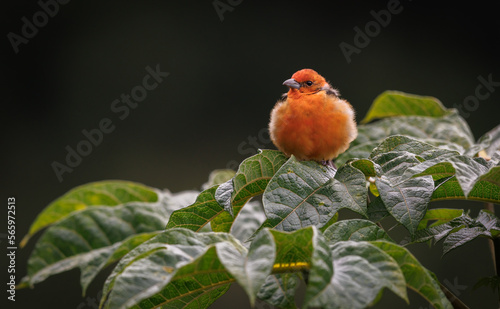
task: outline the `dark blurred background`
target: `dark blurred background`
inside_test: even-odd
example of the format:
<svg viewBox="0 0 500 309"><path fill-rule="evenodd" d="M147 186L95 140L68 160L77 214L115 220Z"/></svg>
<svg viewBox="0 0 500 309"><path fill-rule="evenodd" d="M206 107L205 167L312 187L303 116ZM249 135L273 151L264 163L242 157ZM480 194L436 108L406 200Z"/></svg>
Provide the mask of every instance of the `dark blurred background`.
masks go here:
<svg viewBox="0 0 500 309"><path fill-rule="evenodd" d="M472 2L394 1L289 1L280 3L229 0L211 1L70 1L45 21L40 15L45 0L2 3L3 32L1 61L2 129L1 191L5 207L1 213L1 245L5 248L7 196L15 196L17 201L16 235L19 239L27 233L30 224L46 205L75 186L103 179L125 179L175 191L199 188L213 169L230 167L254 153L256 147L271 148L265 130L271 108L286 88L281 83L299 69L313 68L328 79L357 110L358 119L362 119L376 95L388 89L438 97L447 107L467 107L463 113L477 138L499 123L500 87L474 106L463 104L480 83L478 77L500 81L500 20L494 2ZM472 285L481 277L494 274L487 243L482 238L441 258L441 245L429 248L424 245L411 247L416 256L472 308L497 308L496 296L485 287L472 292ZM17 291L15 308L94 308L105 274L92 283L85 298L81 296L77 269L51 278L31 289ZM64 173L60 182L51 165L55 161L64 164L68 146L73 148L85 138L81 131L96 129L103 118L109 118L115 127L71 173ZM148 66L157 67L170 74L122 120L111 109L111 103L141 84ZM429 308L427 304L413 292L410 307L387 291L378 308ZM233 286L214 306L248 308L247 296L239 289ZM26 274L26 260L36 241L36 236L25 248L17 252L17 280ZM371 11L391 10L395 11L387 25L376 28ZM19 39L26 20L33 21L34 16L40 17L38 31L30 38ZM437 203L432 206L471 208L474 215L482 205L475 203ZM355 26L365 32L369 23L370 42L355 42ZM338 46L343 42L358 49L347 58ZM7 261L2 253L1 279L7 282ZM13 308L4 291L1 302ZM270 308L260 303L256 308ZM10 40L20 43L15 48Z"/></svg>

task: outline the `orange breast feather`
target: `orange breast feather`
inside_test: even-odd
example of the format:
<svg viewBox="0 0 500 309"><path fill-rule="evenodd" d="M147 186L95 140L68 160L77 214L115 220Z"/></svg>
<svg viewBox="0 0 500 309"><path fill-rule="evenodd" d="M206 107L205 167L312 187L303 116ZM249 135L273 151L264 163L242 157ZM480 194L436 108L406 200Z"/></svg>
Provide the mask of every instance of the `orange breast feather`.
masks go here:
<svg viewBox="0 0 500 309"><path fill-rule="evenodd" d="M300 160L330 160L347 150L351 141L355 139L357 132L354 116L354 111L348 102L332 95L328 95L325 91L297 96L290 96L285 100L277 103L271 114L270 132L272 140L279 149L288 155L294 155Z"/></svg>

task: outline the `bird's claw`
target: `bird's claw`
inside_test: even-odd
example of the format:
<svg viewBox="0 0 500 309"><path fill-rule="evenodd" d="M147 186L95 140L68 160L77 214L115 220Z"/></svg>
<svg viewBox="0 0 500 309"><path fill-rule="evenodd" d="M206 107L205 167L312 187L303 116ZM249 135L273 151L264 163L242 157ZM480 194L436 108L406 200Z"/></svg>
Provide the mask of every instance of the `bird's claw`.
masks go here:
<svg viewBox="0 0 500 309"><path fill-rule="evenodd" d="M335 168L335 165L334 165L332 160L321 160L320 162L323 166L327 166Z"/></svg>

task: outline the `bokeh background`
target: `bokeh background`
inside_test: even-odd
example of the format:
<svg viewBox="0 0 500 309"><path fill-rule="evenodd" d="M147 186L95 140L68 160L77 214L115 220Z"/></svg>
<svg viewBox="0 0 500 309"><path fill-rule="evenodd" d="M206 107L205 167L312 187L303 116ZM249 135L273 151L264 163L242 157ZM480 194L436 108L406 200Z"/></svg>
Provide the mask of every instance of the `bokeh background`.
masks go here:
<svg viewBox="0 0 500 309"><path fill-rule="evenodd" d="M403 11L391 16L390 22L348 61L338 46L343 42L354 46L355 27L362 29L375 18L369 12L387 10L389 1L296 1L278 2L222 0L218 1L90 1L69 1L31 38L15 52L8 39L9 32L21 34L25 16L29 21L41 8L37 1L13 1L3 4L0 11L3 27L0 75L2 96L1 128L2 152L0 184L4 209L0 212L1 246L5 248L7 196L15 196L17 201L16 231L18 239L25 235L31 222L46 205L75 186L94 181L108 179L133 180L156 188L167 188L174 192L200 188L212 170L232 166L255 152L254 140L263 148L274 148L265 137L269 113L275 102L286 89L281 83L300 68L313 68L327 78L357 110L358 118L363 118L376 95L388 89L438 97L447 107L463 106L464 99L474 94L480 75L500 82L500 21L494 2L446 2L401 0L398 7ZM473 291L472 287L479 277L492 275L493 269L486 240L480 239L441 258L441 245L429 248L424 245L411 247L416 256L472 308L497 308L496 296L486 288ZM81 296L77 269L51 278L31 289L17 291L15 304L6 301L7 293L2 292L2 308L94 308L105 275L100 276L90 287L86 297ZM84 137L80 131L97 128L102 118L110 118L116 127L71 173L65 173L60 183L51 166L54 160L64 164L67 145L74 148ZM121 121L110 108L112 102L142 83L147 67L157 66L170 75ZM500 87L466 115L476 139L500 123ZM245 293L233 286L228 293L214 304L214 308L249 308ZM387 291L378 308L429 308L414 292L410 307ZM17 253L16 275L19 280L26 272L26 261L38 236ZM483 205L453 202L444 206L470 208L474 215ZM1 282L7 281L7 261L2 253ZM229 5L231 9L219 14L213 4ZM270 308L259 303L258 308Z"/></svg>

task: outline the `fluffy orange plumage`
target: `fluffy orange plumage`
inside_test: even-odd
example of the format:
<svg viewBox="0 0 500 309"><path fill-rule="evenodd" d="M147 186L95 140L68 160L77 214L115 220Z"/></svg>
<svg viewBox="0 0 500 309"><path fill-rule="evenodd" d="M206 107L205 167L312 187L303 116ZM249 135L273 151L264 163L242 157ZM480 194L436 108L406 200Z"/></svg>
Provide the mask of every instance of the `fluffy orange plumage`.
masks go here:
<svg viewBox="0 0 500 309"><path fill-rule="evenodd" d="M351 105L345 100L339 98L339 93L320 75L316 71L309 69L304 69L294 73L291 79L286 80L283 84L290 88L285 97L277 102L271 113L269 128L271 138L276 147L287 155L293 155L300 160L330 161L348 149L349 145L357 136L357 130L354 111Z"/></svg>

